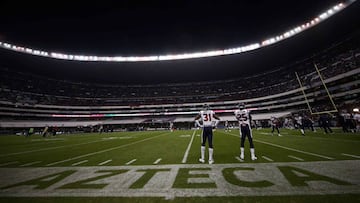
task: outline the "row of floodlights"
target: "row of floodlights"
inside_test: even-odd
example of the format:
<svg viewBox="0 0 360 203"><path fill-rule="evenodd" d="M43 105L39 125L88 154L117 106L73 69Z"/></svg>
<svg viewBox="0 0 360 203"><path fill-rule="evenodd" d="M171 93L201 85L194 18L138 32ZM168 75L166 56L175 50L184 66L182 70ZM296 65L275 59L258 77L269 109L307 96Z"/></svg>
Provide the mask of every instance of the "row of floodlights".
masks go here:
<svg viewBox="0 0 360 203"><path fill-rule="evenodd" d="M189 53L170 55L148 56L96 56L78 55L74 55L52 52L43 51L15 45L8 43L0 41L0 47L14 51L25 53L33 55L65 60L103 62L129 62L152 61L156 61L175 60L184 59L199 58L217 56L236 54L245 52L253 50L276 43L282 40L286 39L295 35L319 23L333 15L338 12L347 7L351 3L339 3L313 19L305 23L274 37L265 40L259 43L256 43L245 46L235 48L202 52Z"/></svg>

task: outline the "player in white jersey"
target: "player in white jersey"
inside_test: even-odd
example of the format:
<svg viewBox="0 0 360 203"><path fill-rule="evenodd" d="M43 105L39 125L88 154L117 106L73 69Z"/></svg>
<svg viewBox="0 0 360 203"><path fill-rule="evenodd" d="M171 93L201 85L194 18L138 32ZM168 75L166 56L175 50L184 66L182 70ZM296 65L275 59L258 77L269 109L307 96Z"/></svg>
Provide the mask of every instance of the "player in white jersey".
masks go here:
<svg viewBox="0 0 360 203"><path fill-rule="evenodd" d="M246 137L248 138L250 145L251 160L256 160L257 158L255 154L255 151L252 137L251 122L251 118L249 110L245 109L245 105L241 103L240 105L239 103L239 109L234 112L235 116L239 123L239 128L241 140L240 153L240 159L244 160L244 144Z"/></svg>
<svg viewBox="0 0 360 203"><path fill-rule="evenodd" d="M209 149L208 147L209 155L209 164L210 164L214 163L213 154L213 142L212 144L213 136L213 127L215 127L218 123L220 119L218 116L216 116L214 111L210 110L209 106L208 105L204 105L204 110L200 111L200 113L196 116L195 121L197 125L203 128L202 134L201 139L202 137L201 150L201 158L198 160L202 163L206 162L205 161L205 150L206 140L209 140L208 141Z"/></svg>
<svg viewBox="0 0 360 203"><path fill-rule="evenodd" d="M305 136L304 125L304 120L302 116L300 115L296 117L295 118L295 119L297 123L298 127L300 130L302 135Z"/></svg>

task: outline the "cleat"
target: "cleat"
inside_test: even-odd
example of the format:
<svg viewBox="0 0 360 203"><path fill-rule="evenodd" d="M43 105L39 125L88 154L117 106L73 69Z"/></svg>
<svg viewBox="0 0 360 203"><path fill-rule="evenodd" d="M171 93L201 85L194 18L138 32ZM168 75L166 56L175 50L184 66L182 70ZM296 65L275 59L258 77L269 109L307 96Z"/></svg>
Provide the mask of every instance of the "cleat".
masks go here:
<svg viewBox="0 0 360 203"><path fill-rule="evenodd" d="M239 156L241 160L244 160L244 155L242 154Z"/></svg>
<svg viewBox="0 0 360 203"><path fill-rule="evenodd" d="M199 162L204 163L205 163L205 160L200 158L199 161Z"/></svg>
<svg viewBox="0 0 360 203"><path fill-rule="evenodd" d="M280 134L278 134L278 136L283 136Z"/></svg>
<svg viewBox="0 0 360 203"><path fill-rule="evenodd" d="M254 156L250 158L253 160L253 161L258 159L256 158L258 157Z"/></svg>
<svg viewBox="0 0 360 203"><path fill-rule="evenodd" d="M209 164L213 164L214 162L214 160L209 160Z"/></svg>

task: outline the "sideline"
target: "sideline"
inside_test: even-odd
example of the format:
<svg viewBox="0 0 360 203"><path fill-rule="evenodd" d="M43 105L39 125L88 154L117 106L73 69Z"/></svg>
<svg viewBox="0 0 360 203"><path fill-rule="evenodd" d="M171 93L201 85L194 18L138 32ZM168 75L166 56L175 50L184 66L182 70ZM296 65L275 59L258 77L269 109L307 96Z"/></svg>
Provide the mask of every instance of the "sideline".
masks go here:
<svg viewBox="0 0 360 203"><path fill-rule="evenodd" d="M186 150L184 154L184 156L182 160L182 163L186 163L187 159L191 146L194 139L194 136L196 132L196 131L195 129L192 135L191 139Z"/></svg>

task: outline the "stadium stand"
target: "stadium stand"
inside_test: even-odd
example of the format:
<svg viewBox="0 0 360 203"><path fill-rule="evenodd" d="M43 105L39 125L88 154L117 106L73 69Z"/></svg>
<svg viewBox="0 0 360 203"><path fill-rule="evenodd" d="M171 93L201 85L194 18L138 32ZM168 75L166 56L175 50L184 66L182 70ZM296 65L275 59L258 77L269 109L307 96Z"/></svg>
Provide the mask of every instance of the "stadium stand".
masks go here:
<svg viewBox="0 0 360 203"><path fill-rule="evenodd" d="M138 128L139 124L149 124L161 128L170 122L179 123L188 128L193 127L192 121L194 116L201 108L204 103L209 103L224 120L235 121L232 115L234 109L239 102L246 102L248 107L254 109L254 120L264 120L275 114L280 118L298 111L308 109L302 90L295 76L294 72L298 73L313 112L318 112L331 109L328 103L328 98L313 64L317 65L332 97L338 108L346 110L348 104L359 104L358 97L360 90L359 86L360 60L360 49L349 45L349 43L340 43L314 56L262 74L237 79L207 82L151 85L112 85L79 83L56 80L40 76L17 72L7 67L0 67L0 110L1 128L5 129L52 126L70 127L107 125L122 128Z"/></svg>

